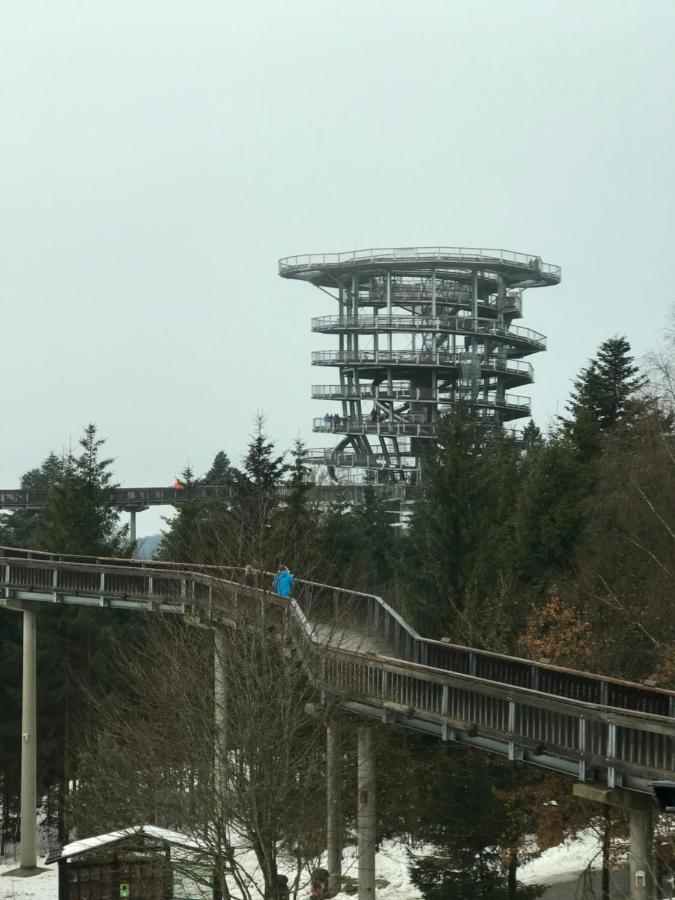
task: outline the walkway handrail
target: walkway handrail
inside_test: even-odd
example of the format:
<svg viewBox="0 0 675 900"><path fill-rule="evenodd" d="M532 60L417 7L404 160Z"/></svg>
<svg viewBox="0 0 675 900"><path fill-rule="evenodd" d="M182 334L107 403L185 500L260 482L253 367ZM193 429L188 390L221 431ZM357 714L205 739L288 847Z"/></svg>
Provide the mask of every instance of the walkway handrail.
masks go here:
<svg viewBox="0 0 675 900"><path fill-rule="evenodd" d="M298 578L296 597L290 604L266 591L243 585L241 567L197 566L129 560L75 557L0 547L0 593L6 605L29 603L83 604L178 613L211 625L236 621L239 598L259 598L274 609L277 618L287 611L310 637L310 651L315 660L314 676L322 691L342 698L343 705L359 714L402 717L412 728L539 763L586 778L586 766L612 786L620 783L645 791L649 779L669 777L675 769L675 692L537 662L423 638L380 597ZM316 639L310 624L327 620L346 625L361 636L375 635L391 649L391 656L349 651ZM269 584L271 573L261 573Z"/></svg>
<svg viewBox="0 0 675 900"><path fill-rule="evenodd" d="M359 624L368 629L377 628L383 636L391 641L399 658L442 669L492 679L582 701L620 708L645 709L643 702L636 706L629 705L635 696L659 698L660 714L675 716L675 691L569 668L423 637L380 596L303 579L296 578L295 584L310 590L314 599L321 592L327 592L331 598L346 598L359 603ZM111 568L145 576L158 569L165 573L213 576L236 585L244 567L194 564L120 558L76 556L0 546L0 574L3 565L27 563L56 563L66 566ZM586 688L597 690L597 700L593 696L593 691L585 690L583 697L575 690L571 695L559 693L552 681L554 675L583 680ZM500 666L514 666L519 671L510 673L505 667L498 671ZM271 581L275 573L264 572L265 577ZM623 699L619 693L620 687L628 691ZM508 680L510 674L516 676L515 680Z"/></svg>

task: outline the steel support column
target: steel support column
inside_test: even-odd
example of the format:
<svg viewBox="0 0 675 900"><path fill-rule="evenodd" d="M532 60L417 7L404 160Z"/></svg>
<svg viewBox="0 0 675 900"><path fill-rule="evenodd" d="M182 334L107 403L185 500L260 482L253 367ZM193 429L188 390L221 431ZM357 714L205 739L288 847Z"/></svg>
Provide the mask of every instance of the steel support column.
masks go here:
<svg viewBox="0 0 675 900"><path fill-rule="evenodd" d="M226 647L225 634L220 630L214 629L214 711L215 731L214 764L215 785L218 799L223 804L226 790L227 732L227 695L225 661Z"/></svg>
<svg viewBox="0 0 675 900"><path fill-rule="evenodd" d="M375 798L376 776L375 756L373 742L373 728L367 724L358 728L357 774L358 782L357 846L358 854L358 900L373 900L375 893L376 796Z"/></svg>
<svg viewBox="0 0 675 900"><path fill-rule="evenodd" d="M337 893L340 889L341 884L342 838L343 831L342 810L342 764L341 723L336 717L329 724L327 730L327 770L326 774L327 790L327 866L329 874L329 889L331 893Z"/></svg>
<svg viewBox="0 0 675 900"><path fill-rule="evenodd" d="M23 666L22 689L22 732L21 755L21 800L20 804L21 828L20 865L23 870L35 869L37 865L36 844L36 814L37 800L36 777L37 756L36 713L36 612L25 610L23 614Z"/></svg>

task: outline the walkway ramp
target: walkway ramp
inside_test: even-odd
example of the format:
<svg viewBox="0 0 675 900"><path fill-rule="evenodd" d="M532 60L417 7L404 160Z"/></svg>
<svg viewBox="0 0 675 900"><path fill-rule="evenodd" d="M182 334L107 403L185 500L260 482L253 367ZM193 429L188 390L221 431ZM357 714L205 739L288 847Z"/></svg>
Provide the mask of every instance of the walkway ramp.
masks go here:
<svg viewBox="0 0 675 900"><path fill-rule="evenodd" d="M0 547L0 604L12 609L40 609L48 605L80 605L175 614L209 627L228 627L256 603L271 624L284 626L302 652L319 695L333 698L350 712L491 752L568 774L582 782L590 780L650 793L652 780L675 780L675 692L423 638L380 597L296 579L296 596L289 602L261 590L241 585L242 569L126 560L71 557Z"/></svg>

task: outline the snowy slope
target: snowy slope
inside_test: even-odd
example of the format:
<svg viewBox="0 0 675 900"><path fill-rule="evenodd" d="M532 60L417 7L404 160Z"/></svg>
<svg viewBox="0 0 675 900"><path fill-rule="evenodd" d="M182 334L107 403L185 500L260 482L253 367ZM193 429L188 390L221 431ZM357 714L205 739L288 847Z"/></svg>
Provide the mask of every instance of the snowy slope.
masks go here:
<svg viewBox="0 0 675 900"><path fill-rule="evenodd" d="M578 838L546 851L519 871L519 880L528 884L537 883L549 885L572 880L588 865L589 861L595 857L595 866L599 865L598 845L595 837L587 832ZM421 900L421 894L411 885L408 875L408 852L406 846L394 841L385 841L378 853L376 860L376 878L380 881L377 892L378 900ZM56 900L58 894L57 879L57 866L51 865L46 872L32 878L0 877L0 900ZM346 849L343 866L344 874L356 878L357 874L356 849L352 847ZM16 859L0 865L0 874L17 866ZM421 848L412 852L416 855L425 855L431 852L431 848ZM340 900L347 900L348 894L339 894ZM44 865L44 857L39 864Z"/></svg>

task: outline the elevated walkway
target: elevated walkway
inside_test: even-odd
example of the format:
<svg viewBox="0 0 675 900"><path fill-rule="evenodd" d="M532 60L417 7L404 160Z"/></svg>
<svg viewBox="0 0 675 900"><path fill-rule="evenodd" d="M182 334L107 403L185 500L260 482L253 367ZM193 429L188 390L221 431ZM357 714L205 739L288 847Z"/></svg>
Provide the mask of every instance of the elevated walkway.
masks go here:
<svg viewBox="0 0 675 900"><path fill-rule="evenodd" d="M320 695L336 697L343 708L355 714L393 724L568 774L579 780L650 792L650 781L675 777L675 692L423 638L379 597L307 581L296 580L296 596L289 602L262 590L241 585L242 569L197 567L179 564L71 557L0 547L0 604L7 608L33 611L56 605L79 605L177 614L208 627L228 626L253 602L262 603L272 623L282 624L303 653L307 668Z"/></svg>

